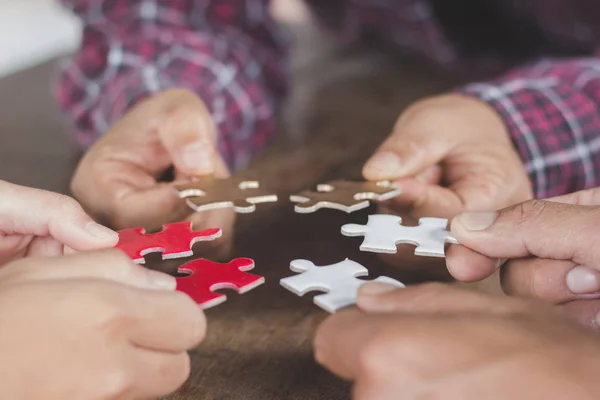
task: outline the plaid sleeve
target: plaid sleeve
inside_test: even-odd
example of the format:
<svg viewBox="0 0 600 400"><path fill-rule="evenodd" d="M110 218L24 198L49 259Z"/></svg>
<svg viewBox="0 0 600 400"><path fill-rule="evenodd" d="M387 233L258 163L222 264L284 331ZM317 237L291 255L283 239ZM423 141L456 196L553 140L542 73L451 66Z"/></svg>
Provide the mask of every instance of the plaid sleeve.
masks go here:
<svg viewBox="0 0 600 400"><path fill-rule="evenodd" d="M596 58L581 58L577 59L548 59L510 71L507 75L489 83L476 83L468 85L458 91L481 98L495 108L505 121L517 149L529 174L536 198L544 198L569 193L583 189L600 186L600 60Z"/></svg>
<svg viewBox="0 0 600 400"><path fill-rule="evenodd" d="M169 88L187 88L197 93L210 110L217 128L219 149L232 170L243 167L275 131L275 113L286 88L287 64L286 55L287 35L270 17L267 0L62 0L64 4L83 20L84 28L80 50L62 65L55 91L57 100L73 127L77 138L83 147L89 146L127 112L130 107L142 98Z"/></svg>

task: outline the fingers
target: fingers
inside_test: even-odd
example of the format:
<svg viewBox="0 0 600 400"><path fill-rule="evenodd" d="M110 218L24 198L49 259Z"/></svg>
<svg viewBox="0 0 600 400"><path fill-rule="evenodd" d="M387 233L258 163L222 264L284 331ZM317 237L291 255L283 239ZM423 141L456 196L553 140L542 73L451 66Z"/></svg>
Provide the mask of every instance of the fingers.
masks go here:
<svg viewBox="0 0 600 400"><path fill-rule="evenodd" d="M429 124L420 116L410 117L408 122L400 120L397 127L390 136L367 162L363 169L363 174L367 180L395 180L401 178L415 176L427 170L438 163L450 150L453 144L442 135L434 135L438 130Z"/></svg>
<svg viewBox="0 0 600 400"><path fill-rule="evenodd" d="M14 185L0 180L0 229L6 234L17 234L41 236L52 236L58 241L76 250L81 251L110 247L114 246L118 240L117 233L95 222L86 214L78 203L70 197L46 191Z"/></svg>
<svg viewBox="0 0 600 400"><path fill-rule="evenodd" d="M588 268L584 266L575 266L566 273L565 279L566 285L570 292L577 295L588 295L600 293L600 273L597 269Z"/></svg>
<svg viewBox="0 0 600 400"><path fill-rule="evenodd" d="M503 260L488 257L463 246L454 244L449 246L446 252L446 263L448 270L453 277L459 281L464 282L474 282L482 280L492 275L500 266Z"/></svg>
<svg viewBox="0 0 600 400"><path fill-rule="evenodd" d="M591 206L594 205L600 205L600 188L593 188L589 189L580 191L546 199L548 201L577 205Z"/></svg>
<svg viewBox="0 0 600 400"><path fill-rule="evenodd" d="M461 214L451 221L451 231L461 244L489 257L496 258L520 258L534 256L547 259L570 260L575 263L593 268L600 268L600 247L594 245L598 222L600 222L600 208L568 205L543 201L528 201L497 212L477 212Z"/></svg>
<svg viewBox="0 0 600 400"><path fill-rule="evenodd" d="M102 174L97 176L98 180L91 182L89 176L79 175L77 185L73 184L73 190L82 201L93 209L98 214L98 218L105 219L109 224L117 229L122 229L142 226L148 228L156 226L157 227L170 220L181 219L191 211L179 195L176 189L170 183L157 183L156 180L146 168L148 166L125 162L111 163L104 162Z"/></svg>
<svg viewBox="0 0 600 400"><path fill-rule="evenodd" d="M531 258L513 260L505 264L501 271L501 283L505 294L527 298L533 298L557 304L579 299L588 299L600 296L600 271L577 265L570 261Z"/></svg>
<svg viewBox="0 0 600 400"><path fill-rule="evenodd" d="M107 172L111 179L104 186L104 191L109 195L111 206L105 211L112 226L118 229L122 229L141 226L151 229L160 227L168 221L181 220L189 216L193 213L185 201L181 199L178 192L171 183L158 183L146 172L132 165L120 165L119 170L112 174ZM214 164L218 167L214 175L220 178L224 178L228 176L223 162L218 155L219 160ZM181 179L187 178L177 171L176 176Z"/></svg>
<svg viewBox="0 0 600 400"><path fill-rule="evenodd" d="M14 263L12 268L5 267L0 274L9 274L16 279L39 280L92 279L101 279L147 289L174 290L176 286L175 278L166 274L148 269L132 262L128 257L119 250L112 249L100 251L81 253L65 256L49 258L28 258Z"/></svg>
<svg viewBox="0 0 600 400"><path fill-rule="evenodd" d="M596 330L600 330L600 300L597 299L593 300L577 300L563 304L558 306L558 309L568 318L586 327Z"/></svg>
<svg viewBox="0 0 600 400"><path fill-rule="evenodd" d="M32 257L44 257L57 256L61 255L65 253L65 246L50 236L44 237L34 237L27 249L27 256Z"/></svg>
<svg viewBox="0 0 600 400"><path fill-rule="evenodd" d="M463 197L459 196L454 190L434 184L429 184L418 179L408 178L394 181L402 190L400 201L411 205L411 215L417 218L425 216L428 217L451 218L464 209L466 205L463 201Z"/></svg>
<svg viewBox="0 0 600 400"><path fill-rule="evenodd" d="M436 183L429 183L419 179L408 178L394 181L402 190L403 201L409 201L412 205L412 215L416 217L433 217L452 218L464 210L485 210L508 206L532 197L522 193L521 188L516 189L506 182L505 177L498 175L495 171L507 169L506 163L500 158L494 155L486 154L486 159L481 161L479 165L470 167L479 171L475 175L467 168L460 168L452 167L453 175L449 186L445 187ZM451 170L448 164L445 169ZM485 153L482 149L479 153Z"/></svg>
<svg viewBox="0 0 600 400"><path fill-rule="evenodd" d="M117 207L113 210L112 223L116 228L122 229L141 226L149 228L158 228L168 220L179 220L190 214L192 211L179 196L177 191L171 184L157 184L151 187L142 189L127 188L121 197L116 200Z"/></svg>
<svg viewBox="0 0 600 400"><path fill-rule="evenodd" d="M228 167L225 161L216 149L215 151L213 161L214 169L213 176L217 178L222 179L229 178L231 175ZM174 181L188 181L200 175L196 173L193 174L189 173L185 173L178 169L175 172L175 177Z"/></svg>
<svg viewBox="0 0 600 400"><path fill-rule="evenodd" d="M200 307L188 296L180 292L174 291L160 291L142 290L137 292L135 299L132 299L130 306L136 321L130 326L129 335L130 341L138 347L160 351L178 352L185 351L197 345L204 337L206 333L206 322L204 314Z"/></svg>
<svg viewBox="0 0 600 400"><path fill-rule="evenodd" d="M495 320L490 318L484 313L480 313L481 318L475 318L473 313L454 314L441 313L430 315L398 313L365 313L354 309L336 313L325 320L317 330L314 341L315 359L322 365L341 378L366 382L377 380L394 383L398 388L415 384L433 374L446 374L468 364L488 348L493 335L499 335L494 331L505 327L490 323ZM423 353L435 355L431 357L423 357Z"/></svg>
<svg viewBox="0 0 600 400"><path fill-rule="evenodd" d="M394 180L407 177L416 177L438 163L467 139L471 141L480 139L482 133L473 128L481 126L491 133L491 142L508 142L504 136L505 127L498 114L485 103L470 97L455 95L444 95L434 97L417 102L402 113L389 137L366 163L363 169L363 174L367 180ZM470 116L469 124L465 124L465 114ZM422 175L422 180L427 181L427 177Z"/></svg>
<svg viewBox="0 0 600 400"><path fill-rule="evenodd" d="M136 399L152 399L161 398L177 390L185 381L189 377L190 369L190 361L189 356L186 352L172 353L161 353L143 350L135 350L130 357L130 370L133 374L132 380L135 384L129 388L129 394L134 393Z"/></svg>
<svg viewBox="0 0 600 400"><path fill-rule="evenodd" d="M176 96L184 98L176 100L172 111L167 114L164 120L157 128L159 137L166 150L170 155L176 170L180 171L189 176L208 175L215 172L216 147L215 130L210 113L197 96L181 91L181 93L177 92Z"/></svg>
<svg viewBox="0 0 600 400"><path fill-rule="evenodd" d="M98 279L124 284L142 289L129 296L125 295L121 297L119 308L129 311L129 315L133 316L129 332L130 341L139 347L174 352L184 351L196 345L205 336L206 324L202 311L188 295L174 291L176 284L175 278L161 272L150 270L134 263L119 250L110 250L91 253L80 253L62 257L38 259L32 258L22 262L10 271L16 280L19 277L30 281L39 280Z"/></svg>
<svg viewBox="0 0 600 400"><path fill-rule="evenodd" d="M384 327L385 320L377 315L366 315L354 309L337 313L325 320L318 329L315 335L314 342L315 357L318 362L335 374L344 379L353 380L359 376L364 368L359 350Z"/></svg>
<svg viewBox="0 0 600 400"><path fill-rule="evenodd" d="M385 141L363 168L363 174L367 180L393 180L402 190L403 194L389 203L395 206L402 206L407 203L412 204L412 215L450 218L464 210L476 210L497 209L532 197L531 187L525 170L510 140L510 136L500 116L486 103L473 98L456 95L446 95L424 100L411 107L402 114L389 138Z"/></svg>
<svg viewBox="0 0 600 400"><path fill-rule="evenodd" d="M492 313L502 313L515 310L515 301L508 298L490 296L476 291L466 291L453 286L435 283L420 285L398 289L390 285L375 282L365 284L360 287L356 304L361 309L367 312L388 313L392 312L415 313L437 313L462 312L466 311Z"/></svg>
<svg viewBox="0 0 600 400"><path fill-rule="evenodd" d="M210 115L197 95L187 90L171 89L157 94L137 104L102 137L86 154L80 163L73 178L71 188L73 193L95 217L118 229L140 226L157 227L170 220L181 219L191 213L174 188L156 180L173 167L175 179L188 179L195 176L209 174L219 177L229 177L228 167L216 149L216 138Z"/></svg>

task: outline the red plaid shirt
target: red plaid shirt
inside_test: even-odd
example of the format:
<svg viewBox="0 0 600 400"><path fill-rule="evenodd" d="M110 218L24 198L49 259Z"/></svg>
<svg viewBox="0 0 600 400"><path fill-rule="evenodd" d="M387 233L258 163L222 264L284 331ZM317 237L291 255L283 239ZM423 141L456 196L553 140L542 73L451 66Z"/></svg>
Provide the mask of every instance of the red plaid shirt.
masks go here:
<svg viewBox="0 0 600 400"><path fill-rule="evenodd" d="M600 62L597 51L600 40L600 8L594 0L373 0L368 1L306 0L322 23L346 43L375 37L444 69L482 80L459 89L491 104L503 117L530 176L537 197L552 196L600 185ZM275 114L285 92L288 74L286 55L288 40L286 33L270 16L266 0L63 0L85 23L82 48L64 64L56 90L58 100L72 123L83 146L88 146L122 116L135 102L152 93L172 87L186 87L196 92L210 108L219 133L219 148L232 169L243 167L275 131Z"/></svg>

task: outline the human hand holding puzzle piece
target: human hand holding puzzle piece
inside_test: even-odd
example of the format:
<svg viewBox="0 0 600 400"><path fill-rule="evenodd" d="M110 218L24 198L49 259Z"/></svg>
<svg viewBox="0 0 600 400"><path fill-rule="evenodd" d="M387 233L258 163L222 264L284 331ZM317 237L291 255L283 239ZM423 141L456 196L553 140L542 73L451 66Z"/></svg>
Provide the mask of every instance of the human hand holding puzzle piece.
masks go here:
<svg viewBox="0 0 600 400"><path fill-rule="evenodd" d="M342 234L349 236L366 236L360 248L364 251L395 253L397 243L409 243L415 245L415 255L443 257L445 242L457 243L456 239L446 230L447 220L439 218L421 218L417 227L401 226L402 219L396 215L370 215L366 225L347 224L342 227ZM336 264L318 267L308 260L293 260L290 268L300 275L281 279L281 285L300 296L309 291L320 290L328 293L315 296L314 303L330 313L355 303L358 287L367 282L356 277L368 275L368 269L355 262L347 259ZM181 265L177 272L190 275L177 278L177 289L187 294L204 309L226 301L226 296L213 291L225 288L233 289L241 294L264 283L264 277L246 273L254 267L254 261L247 258L238 258L223 264L200 258ZM236 178L224 179L204 178L193 182L176 185L181 197L185 199L191 207L199 211L228 207L242 213L253 212L256 208L255 204L277 201L277 196L261 189L258 182ZM142 228L121 230L120 239L116 247L122 250L135 262L143 264L145 255L154 252L162 252L163 259L191 256L194 242L214 240L222 235L221 229L215 228L193 232L191 222L165 224L161 232L147 234ZM333 181L317 187L317 192L305 191L290 198L298 203L295 212L308 213L323 208L338 209L349 213L367 207L369 200L384 200L397 196L402 191L388 182L361 182ZM389 283L398 287L405 287L402 283L387 277L378 277L375 281Z"/></svg>
<svg viewBox="0 0 600 400"><path fill-rule="evenodd" d="M225 295L213 291L226 288L235 289L239 294L244 293L264 283L264 277L251 274L245 272L254 268L254 261L248 258L238 258L224 264L218 263L202 258L187 262L178 268L178 272L188 275L177 278L177 290L187 294L202 308L208 308L221 303L227 299ZM119 232L120 239L115 247L123 251L135 262L143 264L145 255L154 252L162 252L162 259L185 257L192 255L192 247L195 242L202 240L213 240L221 236L221 229L215 228L198 231L192 231L192 222L181 222L177 223L166 224L161 232L146 234L142 228L123 230Z"/></svg>

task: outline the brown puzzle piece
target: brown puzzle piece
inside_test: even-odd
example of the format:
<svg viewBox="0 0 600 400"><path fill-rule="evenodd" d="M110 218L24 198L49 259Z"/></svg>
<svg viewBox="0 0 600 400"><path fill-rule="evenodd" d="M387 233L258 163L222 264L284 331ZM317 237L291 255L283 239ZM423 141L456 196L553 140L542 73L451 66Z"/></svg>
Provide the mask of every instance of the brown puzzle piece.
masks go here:
<svg viewBox="0 0 600 400"><path fill-rule="evenodd" d="M370 200L384 201L397 196L402 193L399 188L387 181L371 182L357 182L340 180L318 185L316 191L307 190L295 195L290 196L291 201L299 203L295 207L295 211L299 213L310 213L322 208L330 208L340 210L349 213L368 207Z"/></svg>
<svg viewBox="0 0 600 400"><path fill-rule="evenodd" d="M189 182L174 184L181 198L185 199L188 205L196 211L203 211L215 209L232 207L237 213L249 213L255 211L256 207L255 204L277 201L278 196L260 188L259 182L253 180L238 178L218 179L210 177L203 177Z"/></svg>

